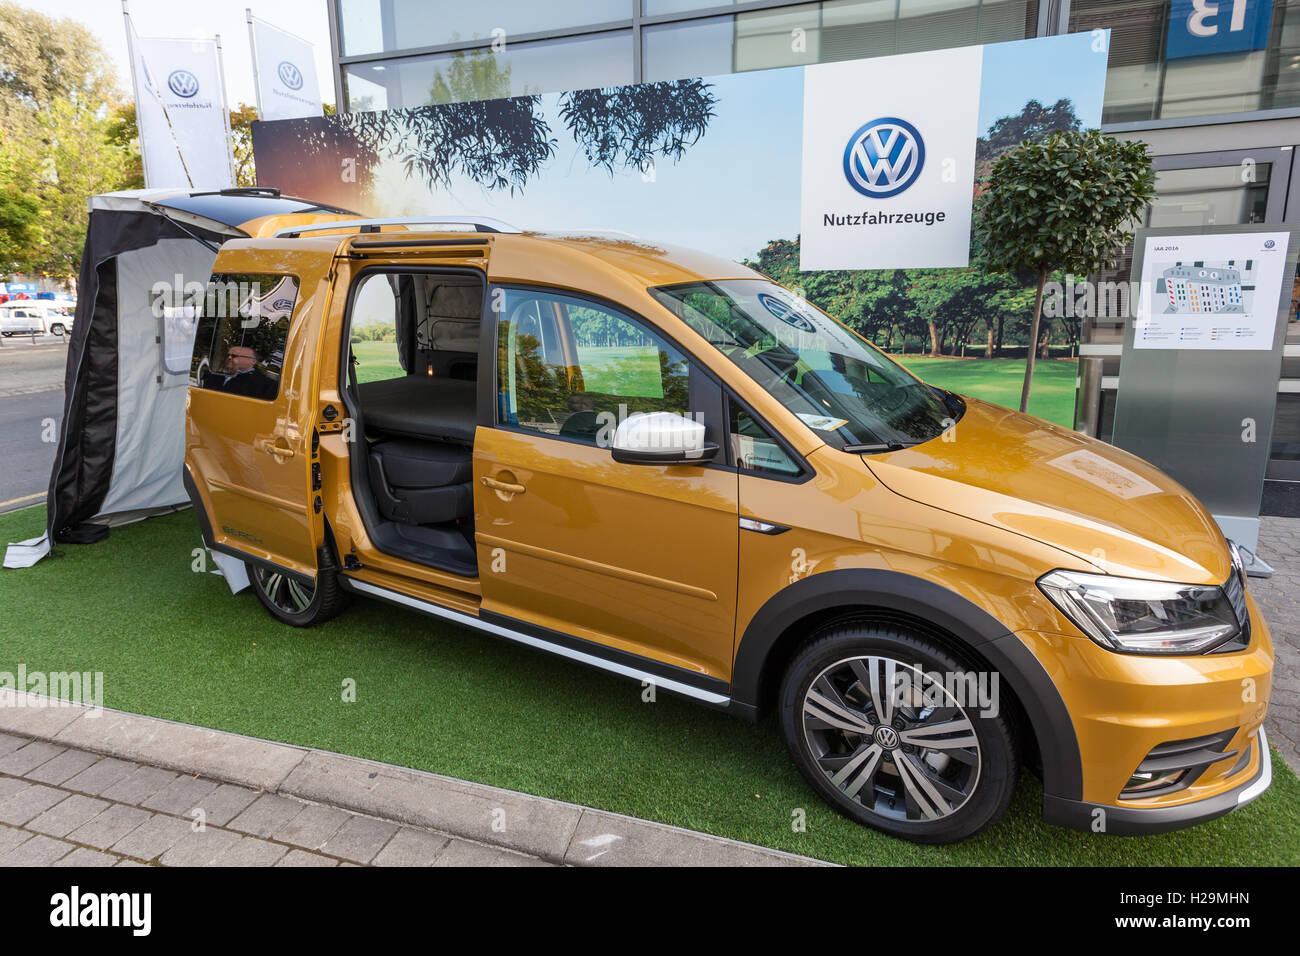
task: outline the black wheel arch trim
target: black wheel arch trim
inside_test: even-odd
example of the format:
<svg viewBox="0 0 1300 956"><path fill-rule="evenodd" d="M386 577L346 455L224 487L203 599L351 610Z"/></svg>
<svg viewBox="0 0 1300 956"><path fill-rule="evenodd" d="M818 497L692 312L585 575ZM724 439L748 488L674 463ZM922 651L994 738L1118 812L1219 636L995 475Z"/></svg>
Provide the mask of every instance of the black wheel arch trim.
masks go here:
<svg viewBox="0 0 1300 956"><path fill-rule="evenodd" d="M946 632L988 660L1010 686L1024 710L1039 744L1045 795L1076 801L1082 796L1082 760L1072 721L1058 689L1039 661L1008 628L973 602L938 584L900 572L881 569L836 569L811 575L785 587L763 605L745 629L737 648L731 688L732 699L751 708L759 709L768 664L777 641L796 623L835 607L859 607L906 613Z"/></svg>

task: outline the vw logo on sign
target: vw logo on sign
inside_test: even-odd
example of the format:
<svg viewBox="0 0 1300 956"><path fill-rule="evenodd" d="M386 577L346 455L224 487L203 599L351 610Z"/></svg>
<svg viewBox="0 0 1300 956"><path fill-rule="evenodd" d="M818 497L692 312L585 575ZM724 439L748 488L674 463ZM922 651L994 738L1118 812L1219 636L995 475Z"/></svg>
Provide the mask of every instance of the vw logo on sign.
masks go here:
<svg viewBox="0 0 1300 956"><path fill-rule="evenodd" d="M188 99L196 95L199 90L199 82L196 76L188 70L180 69L171 72L167 81L168 88L177 96Z"/></svg>
<svg viewBox="0 0 1300 956"><path fill-rule="evenodd" d="M1275 245L1275 241L1271 239L1265 241L1264 246L1265 249L1272 249Z"/></svg>
<svg viewBox="0 0 1300 956"><path fill-rule="evenodd" d="M850 139L844 152L843 167L845 176L850 185L861 194L874 198L886 198L901 193L914 183L923 166L925 155L924 141L914 126L898 118L883 117L871 121L859 128Z"/></svg>
<svg viewBox="0 0 1300 956"><path fill-rule="evenodd" d="M277 71L278 75L282 83L288 88L295 91L300 90L303 85L303 76L301 71L292 63L288 61L282 61L278 64Z"/></svg>

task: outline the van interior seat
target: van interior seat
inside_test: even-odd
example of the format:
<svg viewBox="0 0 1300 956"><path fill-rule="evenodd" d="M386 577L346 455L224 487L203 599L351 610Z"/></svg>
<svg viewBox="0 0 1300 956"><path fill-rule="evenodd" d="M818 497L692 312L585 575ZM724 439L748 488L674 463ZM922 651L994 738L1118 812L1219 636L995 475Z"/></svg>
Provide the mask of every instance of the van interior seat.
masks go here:
<svg viewBox="0 0 1300 956"><path fill-rule="evenodd" d="M457 521L469 517L473 508L472 481L472 450L466 446L418 440L394 438L377 441L369 449L370 486L382 515L390 520L408 524L439 524Z"/></svg>

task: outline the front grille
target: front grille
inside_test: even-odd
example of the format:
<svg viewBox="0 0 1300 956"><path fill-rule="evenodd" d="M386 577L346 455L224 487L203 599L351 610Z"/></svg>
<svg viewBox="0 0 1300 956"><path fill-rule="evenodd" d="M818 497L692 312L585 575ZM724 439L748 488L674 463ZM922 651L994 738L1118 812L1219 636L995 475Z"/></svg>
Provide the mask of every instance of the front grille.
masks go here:
<svg viewBox="0 0 1300 956"><path fill-rule="evenodd" d="M1166 742L1154 747L1136 769L1127 786L1120 794L1121 799L1133 799L1166 794L1184 789L1194 783L1210 765L1234 757L1238 752L1224 750L1238 731L1235 727L1215 734L1189 739Z"/></svg>

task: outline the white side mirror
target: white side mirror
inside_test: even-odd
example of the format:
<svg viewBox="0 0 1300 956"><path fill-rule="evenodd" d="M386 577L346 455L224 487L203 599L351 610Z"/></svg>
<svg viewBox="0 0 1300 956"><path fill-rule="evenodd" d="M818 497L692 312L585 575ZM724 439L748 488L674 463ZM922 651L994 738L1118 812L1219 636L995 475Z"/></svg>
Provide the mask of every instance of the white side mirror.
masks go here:
<svg viewBox="0 0 1300 956"><path fill-rule="evenodd" d="M632 413L618 425L613 438L612 450L614 461L639 464L703 463L712 460L719 448L705 441L706 430L703 421L669 412Z"/></svg>

